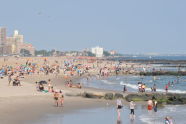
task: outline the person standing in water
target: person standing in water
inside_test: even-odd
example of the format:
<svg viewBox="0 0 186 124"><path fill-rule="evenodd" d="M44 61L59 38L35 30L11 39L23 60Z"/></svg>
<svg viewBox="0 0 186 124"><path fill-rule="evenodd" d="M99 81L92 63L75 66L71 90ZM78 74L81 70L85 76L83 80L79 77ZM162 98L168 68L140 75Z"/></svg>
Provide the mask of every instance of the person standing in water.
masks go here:
<svg viewBox="0 0 186 124"><path fill-rule="evenodd" d="M135 104L132 100L130 103L130 111L131 109L130 115L130 119L133 120L135 119L135 115L134 111L135 107Z"/></svg>
<svg viewBox="0 0 186 124"><path fill-rule="evenodd" d="M118 120L120 120L121 113L120 115L120 113L123 106L122 107L122 103L121 99L117 99L117 108Z"/></svg>
<svg viewBox="0 0 186 124"><path fill-rule="evenodd" d="M154 100L154 112L157 112L157 102L158 101Z"/></svg>
<svg viewBox="0 0 186 124"><path fill-rule="evenodd" d="M156 84L154 84L153 87L153 92L156 92Z"/></svg>
<svg viewBox="0 0 186 124"><path fill-rule="evenodd" d="M127 90L126 85L124 85L123 90L124 94Z"/></svg>
<svg viewBox="0 0 186 124"><path fill-rule="evenodd" d="M167 94L168 92L168 87L169 87L167 83L165 86L165 90Z"/></svg>
<svg viewBox="0 0 186 124"><path fill-rule="evenodd" d="M147 105L148 103L148 107L147 108L149 111L153 109L153 101L152 100L148 100Z"/></svg>
<svg viewBox="0 0 186 124"><path fill-rule="evenodd" d="M172 118L167 116L166 118L165 116L165 124L173 124L173 122Z"/></svg>

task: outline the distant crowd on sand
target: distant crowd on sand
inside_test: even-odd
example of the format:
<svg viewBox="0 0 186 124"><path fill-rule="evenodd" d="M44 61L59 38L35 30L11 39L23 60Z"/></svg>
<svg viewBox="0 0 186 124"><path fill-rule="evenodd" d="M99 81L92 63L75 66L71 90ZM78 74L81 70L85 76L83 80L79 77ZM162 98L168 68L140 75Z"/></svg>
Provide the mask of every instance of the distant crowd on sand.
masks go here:
<svg viewBox="0 0 186 124"><path fill-rule="evenodd" d="M116 75L116 76L123 73L132 73L139 70L140 68L144 68L144 65L138 65L135 68L135 64L129 64L116 61L99 60L79 59L75 58L71 59L56 60L51 62L51 61L46 58L42 58L38 64L37 58L34 59L28 59L23 62L25 63L20 63L13 66L14 65L6 65L8 64L3 65L0 69L0 74L1 78L8 77L8 86L24 86L24 85L21 80L26 76L31 76L38 75L36 76L44 75L46 76L46 80L39 80L35 82L37 92L52 93L53 95L56 107L60 105L63 106L64 100L64 91L53 86L53 84L52 80L47 78L47 76L52 75L57 78L58 77L62 77L66 82L65 87L70 88L76 88L80 89L84 86L79 82L73 82L72 79L74 77L86 77L88 81L89 79L92 75L96 75L99 78L104 78L109 76ZM154 110L154 112L157 112L157 101L154 99L148 101L148 110ZM146 86L143 82L138 82L138 88L139 92L146 92ZM130 103L131 115L131 119L133 119L133 121L135 117L134 114L135 104L132 100ZM117 101L118 119L120 119L120 109L122 108L122 104L120 100ZM166 93L167 91L168 93L168 88L173 84L169 83L165 86ZM155 84L151 87L152 92L156 92L156 86ZM127 88L125 84L122 92L127 92ZM146 68L150 68L147 64ZM166 119L167 121L168 122L168 116ZM167 124L171 124L172 123L165 123ZM146 69L141 69L144 70Z"/></svg>

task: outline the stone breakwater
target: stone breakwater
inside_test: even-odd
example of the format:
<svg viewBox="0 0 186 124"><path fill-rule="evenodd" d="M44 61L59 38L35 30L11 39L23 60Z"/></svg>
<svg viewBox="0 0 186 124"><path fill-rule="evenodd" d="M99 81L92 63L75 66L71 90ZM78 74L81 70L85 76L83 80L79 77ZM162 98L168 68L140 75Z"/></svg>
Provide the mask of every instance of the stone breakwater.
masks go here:
<svg viewBox="0 0 186 124"><path fill-rule="evenodd" d="M125 97L126 101L132 101L130 100L137 101L146 101L150 99L155 99L159 102L157 103L168 104L176 105L181 104L186 104L186 94L182 94L170 93L164 94L166 93L131 93L133 94L129 94Z"/></svg>
<svg viewBox="0 0 186 124"><path fill-rule="evenodd" d="M140 72L135 74L146 76L156 76L160 75L173 76L186 76L186 72L184 71L177 71L179 72L173 71L158 71L154 72Z"/></svg>
<svg viewBox="0 0 186 124"><path fill-rule="evenodd" d="M70 92L66 93L66 96L78 96L86 98L103 99L109 100L113 100L119 98L121 98L129 102L132 100L137 102L138 101L148 101L150 99L155 99L157 100L159 104L171 104L173 105L186 104L186 94L168 93L126 93L110 91L101 91L95 90L97 91L90 90L92 91L88 91Z"/></svg>

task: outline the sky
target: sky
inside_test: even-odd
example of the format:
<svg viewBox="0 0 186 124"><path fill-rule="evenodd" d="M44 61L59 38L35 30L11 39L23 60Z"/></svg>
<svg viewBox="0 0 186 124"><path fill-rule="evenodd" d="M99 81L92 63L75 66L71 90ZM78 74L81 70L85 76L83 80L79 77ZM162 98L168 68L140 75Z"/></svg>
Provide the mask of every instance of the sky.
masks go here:
<svg viewBox="0 0 186 124"><path fill-rule="evenodd" d="M108 50L116 50L121 53L186 53L186 0L0 0L0 27L6 27L8 31L9 36L13 34L13 30L17 29L20 33L24 35L25 41L33 44L38 49L54 49L63 51L70 50L81 50L85 48L90 48L96 46L100 46Z"/></svg>

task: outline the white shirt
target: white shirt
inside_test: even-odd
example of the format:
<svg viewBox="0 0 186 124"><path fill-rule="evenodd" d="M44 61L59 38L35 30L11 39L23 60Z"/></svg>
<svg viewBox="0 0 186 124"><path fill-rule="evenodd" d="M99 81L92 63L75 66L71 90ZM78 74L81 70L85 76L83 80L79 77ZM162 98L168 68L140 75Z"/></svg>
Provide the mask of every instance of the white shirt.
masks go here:
<svg viewBox="0 0 186 124"><path fill-rule="evenodd" d="M122 105L122 103L120 99L117 99L117 105Z"/></svg>
<svg viewBox="0 0 186 124"><path fill-rule="evenodd" d="M134 109L135 105L134 102L130 102L130 109Z"/></svg>

